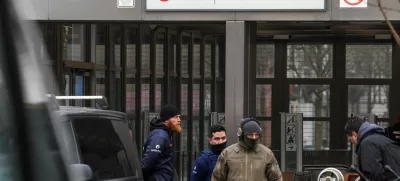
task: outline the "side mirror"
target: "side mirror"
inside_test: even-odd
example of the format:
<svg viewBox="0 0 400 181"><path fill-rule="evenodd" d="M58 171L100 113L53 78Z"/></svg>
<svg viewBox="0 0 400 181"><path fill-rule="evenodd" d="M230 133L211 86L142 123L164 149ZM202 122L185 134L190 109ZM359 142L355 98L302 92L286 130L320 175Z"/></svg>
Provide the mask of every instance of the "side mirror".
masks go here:
<svg viewBox="0 0 400 181"><path fill-rule="evenodd" d="M81 181L88 181L93 179L93 173L90 167L91 166L89 166L85 164L72 164L68 166L68 167L72 180Z"/></svg>

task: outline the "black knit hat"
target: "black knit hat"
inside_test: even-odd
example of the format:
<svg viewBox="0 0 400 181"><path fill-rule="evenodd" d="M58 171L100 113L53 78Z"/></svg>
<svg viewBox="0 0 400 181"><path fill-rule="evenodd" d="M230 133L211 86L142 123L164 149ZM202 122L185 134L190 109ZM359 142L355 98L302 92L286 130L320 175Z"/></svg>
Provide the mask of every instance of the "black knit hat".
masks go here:
<svg viewBox="0 0 400 181"><path fill-rule="evenodd" d="M180 110L174 106L172 105L164 105L161 110L160 115L160 120L165 121L180 114Z"/></svg>
<svg viewBox="0 0 400 181"><path fill-rule="evenodd" d="M257 122L253 121L250 121L248 122L243 125L243 129L242 131L246 134L248 134L254 132L261 133L261 131L262 131L260 126Z"/></svg>

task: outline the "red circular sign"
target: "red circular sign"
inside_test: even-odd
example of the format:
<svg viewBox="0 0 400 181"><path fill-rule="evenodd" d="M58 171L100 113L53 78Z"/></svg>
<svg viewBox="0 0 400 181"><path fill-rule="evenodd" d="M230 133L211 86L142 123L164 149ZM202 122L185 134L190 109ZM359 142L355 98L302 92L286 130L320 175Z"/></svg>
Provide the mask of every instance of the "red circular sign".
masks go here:
<svg viewBox="0 0 400 181"><path fill-rule="evenodd" d="M169 0L159 0L162 2L167 2Z"/></svg>
<svg viewBox="0 0 400 181"><path fill-rule="evenodd" d="M356 2L349 2L349 0L344 0L345 3L351 6L355 6L360 4L365 0L359 0Z"/></svg>

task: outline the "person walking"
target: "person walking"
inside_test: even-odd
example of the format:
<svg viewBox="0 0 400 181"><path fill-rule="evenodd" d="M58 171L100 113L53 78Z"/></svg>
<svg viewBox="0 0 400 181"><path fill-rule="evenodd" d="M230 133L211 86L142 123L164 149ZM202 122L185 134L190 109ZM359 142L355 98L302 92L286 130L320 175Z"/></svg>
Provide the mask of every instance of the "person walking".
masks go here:
<svg viewBox="0 0 400 181"><path fill-rule="evenodd" d="M227 138L226 134L226 130L223 125L216 124L218 125L214 125L210 128L210 132L208 136L208 141L210 146L204 151L202 153L196 160L193 167L190 179L190 181L210 181L211 179L211 175L216 165L219 154L226 148Z"/></svg>
<svg viewBox="0 0 400 181"><path fill-rule="evenodd" d="M180 125L181 123L180 117L180 113L179 109L171 105L164 105L162 109L158 118L151 120L150 125L150 132L146 141L143 148L142 165L142 170L143 176L145 181L173 181L175 171L173 167L173 153L174 153L172 141L172 132L181 133L182 129Z"/></svg>
<svg viewBox="0 0 400 181"><path fill-rule="evenodd" d="M282 181L282 175L276 159L273 153L270 149L259 143L262 134L262 130L258 121L252 118L246 118L241 121L237 135L239 137L239 141L223 150L219 156L218 160L212 175L212 181Z"/></svg>

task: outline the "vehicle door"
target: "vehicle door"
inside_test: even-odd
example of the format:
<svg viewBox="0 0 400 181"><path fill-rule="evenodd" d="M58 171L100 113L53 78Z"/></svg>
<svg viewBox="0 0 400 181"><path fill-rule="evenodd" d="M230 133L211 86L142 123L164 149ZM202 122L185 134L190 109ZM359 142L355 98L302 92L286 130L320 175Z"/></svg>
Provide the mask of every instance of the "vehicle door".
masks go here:
<svg viewBox="0 0 400 181"><path fill-rule="evenodd" d="M130 181L143 180L142 177L140 162L137 152L137 148L132 142L129 133L129 129L126 123L122 121L113 118L97 117L84 117L74 118L71 123L74 130L76 140L77 140L80 157L81 162L90 166L93 172L93 177L95 180Z"/></svg>

